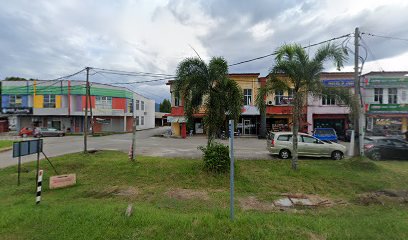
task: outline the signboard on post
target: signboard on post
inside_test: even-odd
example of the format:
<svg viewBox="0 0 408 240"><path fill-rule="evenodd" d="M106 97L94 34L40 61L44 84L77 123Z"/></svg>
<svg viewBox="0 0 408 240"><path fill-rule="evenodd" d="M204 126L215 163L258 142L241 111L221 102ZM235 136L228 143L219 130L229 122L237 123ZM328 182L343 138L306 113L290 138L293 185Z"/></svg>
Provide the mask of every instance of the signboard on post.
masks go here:
<svg viewBox="0 0 408 240"><path fill-rule="evenodd" d="M13 158L18 157L29 155L37 153L41 153L43 148L43 140L41 139L35 139L37 140L32 140L16 142L13 143Z"/></svg>

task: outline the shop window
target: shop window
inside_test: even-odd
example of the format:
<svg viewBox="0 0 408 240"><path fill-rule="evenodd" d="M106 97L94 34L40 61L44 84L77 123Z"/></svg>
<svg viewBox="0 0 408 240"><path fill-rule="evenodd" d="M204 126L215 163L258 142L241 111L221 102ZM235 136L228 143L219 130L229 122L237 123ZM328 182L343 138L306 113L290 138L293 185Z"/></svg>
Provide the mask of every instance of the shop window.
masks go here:
<svg viewBox="0 0 408 240"><path fill-rule="evenodd" d="M95 101L96 108L101 109L111 109L112 107L112 97L102 96L96 96L96 103Z"/></svg>
<svg viewBox="0 0 408 240"><path fill-rule="evenodd" d="M22 96L18 95L10 95L9 98L9 107L22 107Z"/></svg>
<svg viewBox="0 0 408 240"><path fill-rule="evenodd" d="M389 88L388 91L388 103L391 104L397 104L397 88Z"/></svg>
<svg viewBox="0 0 408 240"><path fill-rule="evenodd" d="M139 100L136 100L136 110L139 110Z"/></svg>
<svg viewBox="0 0 408 240"><path fill-rule="evenodd" d="M144 116L141 116L141 125L144 125Z"/></svg>
<svg viewBox="0 0 408 240"><path fill-rule="evenodd" d="M281 105L283 104L284 92L283 90L275 90L275 105Z"/></svg>
<svg viewBox="0 0 408 240"><path fill-rule="evenodd" d="M381 88L374 88L374 102L381 104L383 103L383 89Z"/></svg>
<svg viewBox="0 0 408 240"><path fill-rule="evenodd" d="M56 104L55 95L44 95L43 100L43 107L46 108L55 108L56 106Z"/></svg>
<svg viewBox="0 0 408 240"><path fill-rule="evenodd" d="M252 99L252 89L244 89L244 105L251 105Z"/></svg>
<svg viewBox="0 0 408 240"><path fill-rule="evenodd" d="M144 101L141 101L141 110L143 110L144 112L145 108Z"/></svg>

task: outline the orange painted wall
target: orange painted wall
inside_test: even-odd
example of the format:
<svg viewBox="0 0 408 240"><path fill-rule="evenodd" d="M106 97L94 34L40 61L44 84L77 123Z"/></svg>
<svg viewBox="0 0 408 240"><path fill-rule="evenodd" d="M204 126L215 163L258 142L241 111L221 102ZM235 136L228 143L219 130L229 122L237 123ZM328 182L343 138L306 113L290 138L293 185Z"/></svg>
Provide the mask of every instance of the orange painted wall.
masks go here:
<svg viewBox="0 0 408 240"><path fill-rule="evenodd" d="M95 103L96 99L95 96L91 96L91 104L92 108L95 108ZM86 103L86 96L82 96L82 109L85 109ZM90 105L88 102L88 109Z"/></svg>
<svg viewBox="0 0 408 240"><path fill-rule="evenodd" d="M126 104L126 98L112 98L112 109L121 109L125 110L127 109Z"/></svg>

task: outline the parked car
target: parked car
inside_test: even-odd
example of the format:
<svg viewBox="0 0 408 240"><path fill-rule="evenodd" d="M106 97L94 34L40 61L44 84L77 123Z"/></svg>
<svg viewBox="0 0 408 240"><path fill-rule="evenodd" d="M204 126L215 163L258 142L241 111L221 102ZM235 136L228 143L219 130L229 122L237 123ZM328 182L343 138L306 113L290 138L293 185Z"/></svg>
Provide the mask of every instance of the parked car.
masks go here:
<svg viewBox="0 0 408 240"><path fill-rule="evenodd" d="M33 130L32 128L24 127L20 130L18 135L21 137L33 136Z"/></svg>
<svg viewBox="0 0 408 240"><path fill-rule="evenodd" d="M323 141L328 141L337 142L338 140L338 138L336 132L333 128L316 128L313 133L313 136Z"/></svg>
<svg viewBox="0 0 408 240"><path fill-rule="evenodd" d="M299 133L298 138L298 156L323 157L330 157L333 159L338 160L342 159L346 151L346 147L340 144L332 142L325 142L305 133ZM272 154L277 155L282 159L286 159L290 158L293 150L292 144L293 132L276 132L268 134L267 146L267 150Z"/></svg>
<svg viewBox="0 0 408 240"><path fill-rule="evenodd" d="M384 137L365 137L364 140L365 140L364 149L365 155L369 158L373 160L408 160L408 142L400 138Z"/></svg>
<svg viewBox="0 0 408 240"><path fill-rule="evenodd" d="M34 131L34 137L39 137L54 136L63 137L65 134L65 132L54 128L36 128Z"/></svg>

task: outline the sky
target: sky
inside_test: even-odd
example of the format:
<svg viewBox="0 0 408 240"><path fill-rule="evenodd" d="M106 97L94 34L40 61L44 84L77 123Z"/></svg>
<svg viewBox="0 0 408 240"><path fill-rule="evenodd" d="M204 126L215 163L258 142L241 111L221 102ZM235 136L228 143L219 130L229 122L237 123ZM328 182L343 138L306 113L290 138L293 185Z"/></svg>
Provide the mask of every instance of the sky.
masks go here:
<svg viewBox="0 0 408 240"><path fill-rule="evenodd" d="M356 26L363 32L360 53L365 62L362 72L408 70L408 1L400 0L380 0L364 1L346 0L340 1L318 0L260 0L256 1L236 0L134 0L71 0L67 1L59 0L12 0L2 1L0 11L0 79L12 76L39 79L53 79L74 73L86 67L91 67L136 72L144 72L174 75L179 62L188 57L196 57L196 51L203 60L207 61L214 56L222 56L231 64L265 55L271 53L284 43L296 43L306 46L354 32ZM171 96L165 79L152 82L129 84L125 86L159 102ZM274 64L273 56L248 63L230 67L229 73L255 72L265 76ZM107 83L134 82L159 79L159 77L118 76L93 70L90 77L91 81ZM333 43L354 49L354 39L342 38ZM343 71L353 71L353 57L351 53ZM85 80L85 73L70 77L74 80ZM381 36L401 38L402 40L371 36L367 33ZM331 64L327 64L325 71L336 71ZM310 47L308 51L311 56L318 47Z"/></svg>

